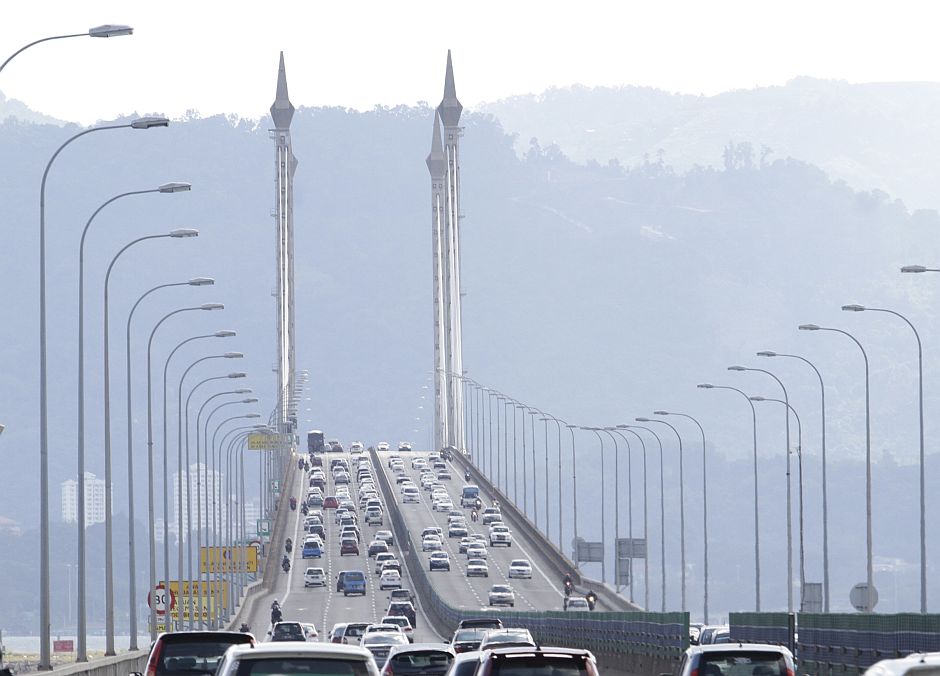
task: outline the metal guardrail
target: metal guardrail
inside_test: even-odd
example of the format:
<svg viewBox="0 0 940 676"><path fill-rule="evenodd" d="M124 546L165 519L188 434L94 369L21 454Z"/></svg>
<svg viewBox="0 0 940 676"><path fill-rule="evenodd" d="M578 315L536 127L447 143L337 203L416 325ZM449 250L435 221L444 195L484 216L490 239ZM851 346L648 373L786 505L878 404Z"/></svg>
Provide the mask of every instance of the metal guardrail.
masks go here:
<svg viewBox="0 0 940 676"><path fill-rule="evenodd" d="M666 613L628 612L510 612L500 611L499 616L506 625L527 628L539 643L562 647L587 648L596 654L620 658L642 656L657 660L660 665L678 658L688 646L689 630L689 617L687 612ZM431 619L439 633L446 635L455 630L461 619L479 616L491 611L457 608L448 603L435 589L420 557L420 547L416 546L406 526L393 491L377 453L373 450L371 454L386 501L386 509L407 566L426 615Z"/></svg>

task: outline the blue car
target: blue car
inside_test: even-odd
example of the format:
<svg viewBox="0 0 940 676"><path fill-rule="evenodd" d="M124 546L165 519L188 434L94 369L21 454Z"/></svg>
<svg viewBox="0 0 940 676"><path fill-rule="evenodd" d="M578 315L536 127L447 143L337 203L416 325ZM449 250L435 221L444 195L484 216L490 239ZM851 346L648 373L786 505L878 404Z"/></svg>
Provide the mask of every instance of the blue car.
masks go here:
<svg viewBox="0 0 940 676"><path fill-rule="evenodd" d="M304 542L302 553L302 558L322 558L322 550L319 541L315 539L311 539Z"/></svg>

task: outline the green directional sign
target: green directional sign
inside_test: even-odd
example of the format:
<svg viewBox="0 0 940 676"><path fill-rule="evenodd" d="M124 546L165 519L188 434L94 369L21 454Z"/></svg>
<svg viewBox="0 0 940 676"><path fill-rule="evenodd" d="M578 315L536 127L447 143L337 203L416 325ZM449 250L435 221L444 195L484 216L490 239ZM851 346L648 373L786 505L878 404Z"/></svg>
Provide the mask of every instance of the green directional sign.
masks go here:
<svg viewBox="0 0 940 676"><path fill-rule="evenodd" d="M258 519L256 524L257 532L259 536L270 536L272 527L270 519Z"/></svg>
<svg viewBox="0 0 940 676"><path fill-rule="evenodd" d="M277 492L281 491L280 490L280 480L278 479L273 479L275 480L271 480L270 486L272 491Z"/></svg>

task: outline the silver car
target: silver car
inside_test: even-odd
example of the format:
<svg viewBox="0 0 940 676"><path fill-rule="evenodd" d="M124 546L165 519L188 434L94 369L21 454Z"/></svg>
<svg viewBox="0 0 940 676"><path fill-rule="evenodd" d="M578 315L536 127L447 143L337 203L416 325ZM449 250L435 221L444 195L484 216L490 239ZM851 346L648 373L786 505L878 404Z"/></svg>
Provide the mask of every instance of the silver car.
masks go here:
<svg viewBox="0 0 940 676"><path fill-rule="evenodd" d="M239 672L247 674L258 673L264 674L279 673L320 673L325 670L329 673L344 673L356 676L380 676L374 657L368 650L355 646L327 643L291 643L260 643L256 645L234 646L226 652L216 672L216 676L235 676Z"/></svg>

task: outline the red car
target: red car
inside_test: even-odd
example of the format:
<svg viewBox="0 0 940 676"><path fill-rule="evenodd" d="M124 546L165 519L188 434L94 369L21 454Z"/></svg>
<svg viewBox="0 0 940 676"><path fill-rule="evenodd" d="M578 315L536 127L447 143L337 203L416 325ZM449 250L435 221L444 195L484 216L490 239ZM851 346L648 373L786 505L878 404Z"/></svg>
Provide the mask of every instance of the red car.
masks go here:
<svg viewBox="0 0 940 676"><path fill-rule="evenodd" d="M334 509L338 508L338 499L334 496L326 496L323 501L323 509Z"/></svg>
<svg viewBox="0 0 940 676"><path fill-rule="evenodd" d="M358 556L359 554L359 548L357 542L353 539L344 539L341 544L340 553L341 556L351 554Z"/></svg>

